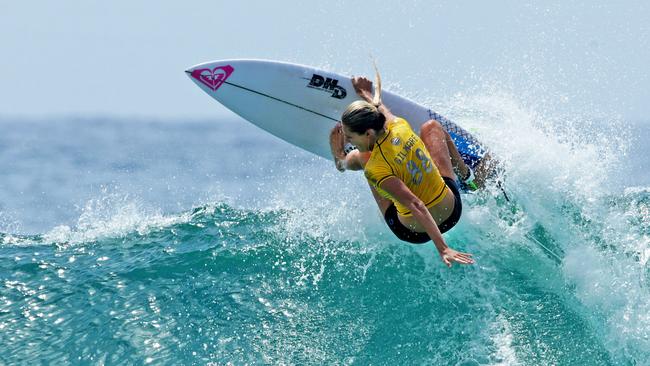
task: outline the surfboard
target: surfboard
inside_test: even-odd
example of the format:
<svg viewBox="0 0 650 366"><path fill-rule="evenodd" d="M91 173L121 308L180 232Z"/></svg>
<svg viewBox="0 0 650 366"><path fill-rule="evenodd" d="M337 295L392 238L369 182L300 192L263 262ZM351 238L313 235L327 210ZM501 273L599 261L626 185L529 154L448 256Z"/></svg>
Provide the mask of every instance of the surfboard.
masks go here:
<svg viewBox="0 0 650 366"><path fill-rule="evenodd" d="M193 82L214 99L246 120L276 136L290 143L324 158L332 160L329 144L329 133L347 106L352 102L359 99L352 86L351 77L329 71L308 66L276 61L248 59L233 59L207 62L187 68L186 73ZM426 107L386 90L382 92L382 101L397 116L405 118L417 133L424 122L433 119L439 121L450 134L466 164L475 167L481 160L487 150L473 135L455 123Z"/></svg>

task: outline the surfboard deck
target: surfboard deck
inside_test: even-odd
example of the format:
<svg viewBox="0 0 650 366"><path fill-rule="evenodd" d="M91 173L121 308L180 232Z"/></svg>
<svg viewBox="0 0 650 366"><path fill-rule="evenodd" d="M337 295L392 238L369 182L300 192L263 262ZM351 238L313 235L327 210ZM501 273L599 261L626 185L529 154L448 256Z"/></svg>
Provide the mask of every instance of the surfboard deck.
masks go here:
<svg viewBox="0 0 650 366"><path fill-rule="evenodd" d="M359 99L352 85L351 77L308 66L276 61L248 59L233 59L207 62L190 67L186 72L192 81L213 98L249 122L290 143L327 159L332 159L329 144L329 133L335 123L339 121L343 111L352 102ZM388 91L382 91L382 101L390 108L394 115L405 118L417 133L423 123L431 119L439 121L451 136L466 164L475 167L485 154L486 148L467 131L451 121L428 108Z"/></svg>

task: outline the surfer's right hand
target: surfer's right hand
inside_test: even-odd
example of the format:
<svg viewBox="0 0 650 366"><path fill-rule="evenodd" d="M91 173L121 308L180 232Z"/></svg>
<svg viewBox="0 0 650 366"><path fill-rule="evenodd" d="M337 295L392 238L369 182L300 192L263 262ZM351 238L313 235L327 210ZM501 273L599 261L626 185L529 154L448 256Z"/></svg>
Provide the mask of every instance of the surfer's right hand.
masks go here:
<svg viewBox="0 0 650 366"><path fill-rule="evenodd" d="M459 252L449 247L447 247L439 253L443 261L448 267L452 267L452 262L463 264L474 264L474 259L472 258L472 254L467 253Z"/></svg>
<svg viewBox="0 0 650 366"><path fill-rule="evenodd" d="M337 123L330 133L330 146L332 155L337 169L342 173L345 169L344 163L345 161L345 151L344 153L345 138L342 129L341 123Z"/></svg>
<svg viewBox="0 0 650 366"><path fill-rule="evenodd" d="M365 77L352 77L352 83L354 88L357 94L363 99L368 102L372 102L373 96L372 85L372 81Z"/></svg>

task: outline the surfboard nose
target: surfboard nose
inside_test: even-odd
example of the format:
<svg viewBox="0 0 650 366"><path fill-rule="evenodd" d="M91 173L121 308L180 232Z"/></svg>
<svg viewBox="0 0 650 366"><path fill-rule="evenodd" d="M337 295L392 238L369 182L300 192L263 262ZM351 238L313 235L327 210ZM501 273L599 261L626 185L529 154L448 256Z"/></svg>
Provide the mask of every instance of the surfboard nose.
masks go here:
<svg viewBox="0 0 650 366"><path fill-rule="evenodd" d="M209 88L213 92L217 91L222 84L227 80L229 76L233 73L234 69L231 65L218 63L209 63L195 66L190 68L185 71L192 80L200 86Z"/></svg>

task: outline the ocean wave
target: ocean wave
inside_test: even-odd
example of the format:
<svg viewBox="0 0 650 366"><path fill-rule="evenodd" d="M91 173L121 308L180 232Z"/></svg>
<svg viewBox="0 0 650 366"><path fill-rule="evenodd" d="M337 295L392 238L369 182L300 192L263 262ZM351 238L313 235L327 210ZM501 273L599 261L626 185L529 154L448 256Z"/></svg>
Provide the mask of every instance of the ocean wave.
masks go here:
<svg viewBox="0 0 650 366"><path fill-rule="evenodd" d="M475 254L475 266L445 268L432 245L415 246L398 242L385 226L361 175L336 173L328 161L297 159L260 169L257 161L249 162L235 192L244 192L228 198L219 186L215 197L176 213L157 208L133 195L103 192L81 206L78 218L37 235L19 235L14 219L0 216L0 327L3 346L0 358L8 363L38 361L57 363L82 359L110 363L137 363L143 360L250 363L373 363L380 359L387 363L554 364L602 364L639 363L648 358L648 259L650 255L650 190L646 187L622 189L616 178L616 168L624 158L625 145L618 137L608 141L606 132L582 136L556 116L533 111L507 94L494 93L478 96L458 96L446 112L484 140L505 167L503 186L508 199L496 184L481 192L464 196L461 223L444 236L450 246ZM34 353L24 347L26 342L36 343Z"/></svg>
<svg viewBox="0 0 650 366"><path fill-rule="evenodd" d="M150 342L134 348L155 358L181 351L181 346L202 349L202 345L180 334L191 334L209 344L202 354L209 359L227 359L248 362L282 361L290 363L308 360L301 355L310 354L321 363L341 359L332 355L333 348L348 354L349 361L363 362L362 349L370 355L382 354L382 334L406 325L414 339L397 343L412 360L437 362L443 349L452 349L451 359L465 360L460 340L466 339L479 363L522 362L533 359L560 362L559 350L573 349L573 355L609 363L608 352L643 355L643 333L648 325L642 308L648 291L636 277L644 267L632 257L624 262L637 267L614 267L592 237L605 235L608 230L591 224L576 206L565 206L564 215L573 219L566 228L575 234L588 230L592 239L581 240L582 246L572 247L552 227L559 219L530 215L527 202L516 197L509 203L497 194L478 194L467 198L464 220L446 237L451 246L466 247L477 255L477 266L448 270L442 266L432 246L410 246L396 241L385 228L371 225L360 229L357 222L331 234L333 225L340 225L344 208L316 221L315 212L280 203L271 209L242 209L219 201L176 214L148 214L127 199L112 201L110 213L83 216L82 226L35 236L0 234L3 250L31 246L33 251L5 258L3 265L16 273L6 278L1 295L8 315L31 314L14 323L2 320L3 327L28 337L35 324L64 338L63 329L80 329L83 319L100 324L114 324L99 334L128 327L117 333ZM622 224L648 219L637 209L647 204L647 191L632 191L622 205L607 206L629 216ZM107 314L87 314L75 321L68 314L83 306L95 306L105 301ZM533 328L556 329L567 341L559 344L552 333L535 334ZM589 329L605 329L605 339L589 330L577 331L587 323ZM165 332L148 332L135 325L137 321ZM540 242L555 252L560 263L538 246ZM460 327L448 327L440 318L465 324ZM583 348L576 353L574 342L586 337ZM16 337L7 348L20 354ZM115 355L128 358L129 351L117 348ZM214 319L203 324L200 333L195 319ZM43 275L55 283L40 283ZM554 352L542 351L540 341ZM352 227L357 235L346 237ZM293 349L293 354L284 354L283 349Z"/></svg>

